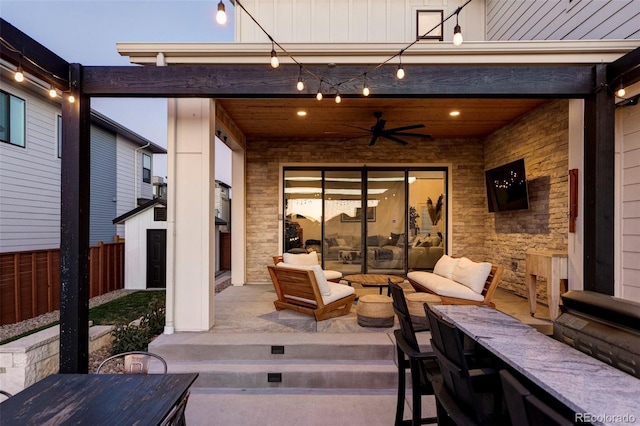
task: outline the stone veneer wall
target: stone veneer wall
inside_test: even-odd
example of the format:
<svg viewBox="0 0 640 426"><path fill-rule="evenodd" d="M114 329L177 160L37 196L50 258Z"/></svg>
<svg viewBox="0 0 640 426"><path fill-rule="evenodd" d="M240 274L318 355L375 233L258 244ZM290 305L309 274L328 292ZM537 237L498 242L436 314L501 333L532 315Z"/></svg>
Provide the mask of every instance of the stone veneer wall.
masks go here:
<svg viewBox="0 0 640 426"><path fill-rule="evenodd" d="M57 325L0 346L0 389L15 394L49 375L57 373L59 369L59 325ZM94 326L89 328L89 352L93 352L112 343L113 337L111 333L113 326Z"/></svg>
<svg viewBox="0 0 640 426"><path fill-rule="evenodd" d="M529 188L530 206L529 210L489 213L486 218L484 242L488 260L504 266L506 270L499 286L526 297L526 288L524 284L525 270L525 252L530 249L567 250L568 243L568 100L556 100L542 106L489 136L485 140L485 168L489 169L524 157ZM546 304L546 285L538 285L538 300Z"/></svg>
<svg viewBox="0 0 640 426"><path fill-rule="evenodd" d="M481 140L471 139L425 141L413 140L406 147L390 141L381 140L373 147L368 146L369 138L355 140L267 140L253 139L247 140L246 187L247 283L271 283L266 266L272 263L272 256L278 253L278 215L281 211L279 201L279 172L281 163L290 163L321 165L355 165L384 166L388 164L451 164L452 193L449 199L453 209L452 238L454 255L463 255L480 260L485 258L484 241L487 210L484 177L483 146Z"/></svg>

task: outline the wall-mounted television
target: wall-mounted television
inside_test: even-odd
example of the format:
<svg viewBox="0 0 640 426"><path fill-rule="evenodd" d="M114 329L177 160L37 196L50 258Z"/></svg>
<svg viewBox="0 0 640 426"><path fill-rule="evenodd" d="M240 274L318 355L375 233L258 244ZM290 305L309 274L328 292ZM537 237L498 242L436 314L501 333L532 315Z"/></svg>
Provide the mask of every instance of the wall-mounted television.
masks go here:
<svg viewBox="0 0 640 426"><path fill-rule="evenodd" d="M524 159L520 159L510 163L485 171L485 178L486 182L488 206L489 212L495 212L528 209L529 207L528 190L525 169Z"/></svg>

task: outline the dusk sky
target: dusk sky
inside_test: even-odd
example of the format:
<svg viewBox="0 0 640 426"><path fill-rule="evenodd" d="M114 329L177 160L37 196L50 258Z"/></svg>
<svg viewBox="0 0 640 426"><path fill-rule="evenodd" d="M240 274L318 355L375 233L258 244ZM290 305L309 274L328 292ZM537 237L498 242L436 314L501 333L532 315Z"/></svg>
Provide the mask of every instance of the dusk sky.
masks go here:
<svg viewBox="0 0 640 426"><path fill-rule="evenodd" d="M129 65L128 58L119 55L116 48L116 42L233 42L233 7L228 0L224 1L228 15L228 22L224 27L216 23L215 16L218 2L213 0L136 0L130 1L114 0L0 0L0 16L7 21L67 61L84 65ZM91 102L92 108L157 144L166 148L167 142L167 102L163 99L105 99L93 98ZM166 173L166 156L155 156L153 174L164 177ZM216 178L231 184L230 179L216 174Z"/></svg>

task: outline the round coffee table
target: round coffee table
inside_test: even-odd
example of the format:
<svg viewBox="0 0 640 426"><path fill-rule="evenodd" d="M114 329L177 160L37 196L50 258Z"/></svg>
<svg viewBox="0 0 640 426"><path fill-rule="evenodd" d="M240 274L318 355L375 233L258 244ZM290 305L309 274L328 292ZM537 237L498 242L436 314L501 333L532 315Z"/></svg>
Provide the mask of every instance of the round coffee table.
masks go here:
<svg viewBox="0 0 640 426"><path fill-rule="evenodd" d="M347 281L350 286L354 283L360 284L364 287L379 287L379 293L382 294L382 288L387 286L387 296L391 295L390 294L390 290L388 288L388 284L389 280L395 284L399 284L403 282L405 278L393 275L371 274L356 274L352 275L348 275L343 277L344 280Z"/></svg>

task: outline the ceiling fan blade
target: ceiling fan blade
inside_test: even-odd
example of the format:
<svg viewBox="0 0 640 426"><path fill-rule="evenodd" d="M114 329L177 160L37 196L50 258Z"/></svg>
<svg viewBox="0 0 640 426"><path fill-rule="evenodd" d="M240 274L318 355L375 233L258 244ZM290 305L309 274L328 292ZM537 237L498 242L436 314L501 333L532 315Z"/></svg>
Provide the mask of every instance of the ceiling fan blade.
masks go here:
<svg viewBox="0 0 640 426"><path fill-rule="evenodd" d="M378 135L376 134L375 133L372 137L371 142L370 140L369 146L370 146L374 145L377 139L378 139Z"/></svg>
<svg viewBox="0 0 640 426"><path fill-rule="evenodd" d="M420 128L424 128L426 126L423 124L417 124L413 125L398 127L390 129L386 129L386 131L391 132L395 132Z"/></svg>
<svg viewBox="0 0 640 426"><path fill-rule="evenodd" d="M391 135L383 134L381 136L396 142L399 143L403 145L407 145L409 143L401 139Z"/></svg>
<svg viewBox="0 0 640 426"><path fill-rule="evenodd" d="M393 135L400 136L410 136L417 137L430 138L433 136L430 134L425 134L406 132L394 132Z"/></svg>
<svg viewBox="0 0 640 426"><path fill-rule="evenodd" d="M370 128L365 128L357 126L346 124L341 124L339 125L353 128L368 132L372 131L371 130Z"/></svg>

